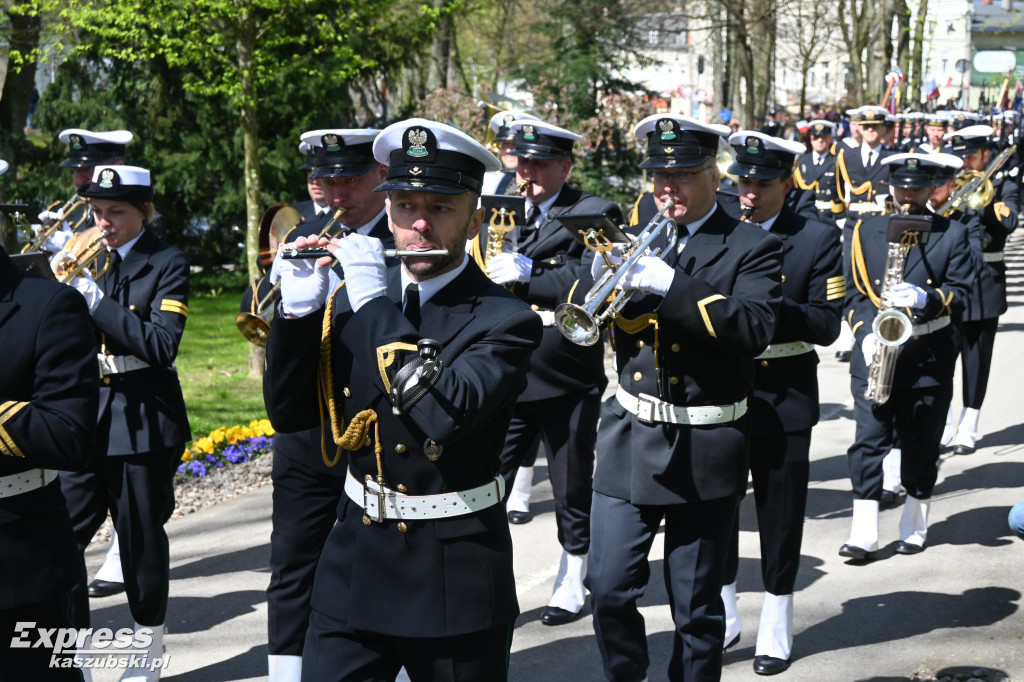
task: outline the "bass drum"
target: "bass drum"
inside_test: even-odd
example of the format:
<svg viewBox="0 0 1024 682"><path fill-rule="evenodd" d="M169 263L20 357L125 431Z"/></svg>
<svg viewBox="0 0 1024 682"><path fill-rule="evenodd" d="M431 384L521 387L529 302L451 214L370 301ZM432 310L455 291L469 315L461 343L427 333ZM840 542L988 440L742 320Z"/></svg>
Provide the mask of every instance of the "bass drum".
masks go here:
<svg viewBox="0 0 1024 682"><path fill-rule="evenodd" d="M270 206L260 220L258 241L260 262L264 271L268 271L275 257L278 246L289 232L304 221L299 211L287 203L282 202Z"/></svg>

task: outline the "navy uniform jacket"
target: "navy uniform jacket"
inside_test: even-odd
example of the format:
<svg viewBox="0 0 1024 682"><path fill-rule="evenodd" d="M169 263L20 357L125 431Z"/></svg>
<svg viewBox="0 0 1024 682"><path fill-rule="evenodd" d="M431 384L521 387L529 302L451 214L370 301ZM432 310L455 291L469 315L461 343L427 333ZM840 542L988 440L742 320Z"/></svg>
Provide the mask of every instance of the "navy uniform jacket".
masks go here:
<svg viewBox="0 0 1024 682"><path fill-rule="evenodd" d="M515 284L513 292L534 309L551 310L564 299L565 293L581 273L581 258L590 251L557 219L563 215L603 213L619 225L622 220L621 209L614 203L565 184L541 225L524 236L517 225L518 251L534 261L529 284ZM577 346L563 337L556 326L544 327L542 344L531 360L527 388L520 397L520 402L540 400L569 394L596 386L602 389L607 383L603 361L603 343L587 347ZM485 220L478 243L485 246L487 241Z"/></svg>
<svg viewBox="0 0 1024 682"><path fill-rule="evenodd" d="M982 254L1002 254L1008 237L1018 226L1020 181L1018 167L1005 167L992 177L994 199L981 211L966 210L964 218L965 222L981 224ZM982 262L963 315L964 321L976 321L996 318L1007 311L1006 265L1004 260Z"/></svg>
<svg viewBox="0 0 1024 682"><path fill-rule="evenodd" d="M794 184L787 199L787 204L796 213L811 219L831 223L845 211L838 184L836 169L836 155L830 152L826 153L820 165L815 165L813 153L809 151L802 156L794 172ZM830 205L828 209L819 209L815 202L824 202Z"/></svg>
<svg viewBox="0 0 1024 682"><path fill-rule="evenodd" d="M681 406L727 405L748 397L754 389L754 357L765 349L773 335L781 292L782 245L779 239L755 225L744 224L732 218L719 206L684 248L666 261L675 268L675 276L667 296L636 295L616 320L612 331L620 386L633 395L647 394ZM692 427L642 423L611 397L604 403L598 437L594 490L639 505L664 505L715 499L737 494L746 487L749 425L747 416L727 424ZM572 302L581 305L593 281L588 270L572 293ZM655 367L655 353L662 367L660 390Z"/></svg>
<svg viewBox="0 0 1024 682"><path fill-rule="evenodd" d="M318 205L311 199L308 200L296 202L291 205L300 215L303 219L303 224L308 224L317 219L318 215L317 211ZM328 211L328 215L332 212Z"/></svg>
<svg viewBox="0 0 1024 682"><path fill-rule="evenodd" d="M845 292L839 231L834 227L797 215L785 206L771 228L770 233L780 238L783 245L782 292L772 344L801 341L823 346L831 345L839 335ZM756 361L755 391L749 402L753 434L792 432L811 428L819 420L819 397L816 371L818 357L815 351L799 355Z"/></svg>
<svg viewBox="0 0 1024 682"><path fill-rule="evenodd" d="M0 477L35 469L78 470L86 465L93 453L98 399L98 372L88 311L81 295L67 287L15 268L5 251L0 247L0 348L5 362L0 377ZM45 487L0 500L0 609L8 609L49 599L66 590L79 579L79 556L66 505L56 480Z"/></svg>
<svg viewBox="0 0 1024 682"><path fill-rule="evenodd" d="M110 271L96 282L106 294L91 315L101 347L114 356L132 355L148 363L151 367L105 376L100 387L100 405L97 453L109 455L139 454L183 444L191 439L190 427L174 361L187 320L190 270L188 260L181 251L161 241L149 229L144 229L141 236L120 265L116 284Z"/></svg>
<svg viewBox="0 0 1024 682"><path fill-rule="evenodd" d="M875 202L875 197L880 194L885 195L889 193L889 167L881 162L884 158L895 154L894 151L879 147L877 151L878 157L870 168L865 168L862 158L862 146L852 147L844 144L837 147L836 165L841 199L851 203L866 202Z"/></svg>
<svg viewBox="0 0 1024 682"><path fill-rule="evenodd" d="M343 430L357 414L369 408L377 413L384 484L412 495L430 495L470 489L494 480L515 400L524 387L530 353L540 344L541 319L504 288L491 282L473 263L422 306L419 330L398 309L402 298L399 265L388 269L388 296L375 298L353 314L343 285L333 294L327 314L277 320L271 329L263 391L272 423L278 431L294 431L317 427L321 406ZM338 509L339 521L330 534L319 563L311 606L354 629L395 636L442 637L476 632L513 621L518 612L512 564L512 546L504 508L500 503L472 514L440 520L407 521L408 532L402 534L394 521L364 525L360 508L345 495ZM436 339L443 347L440 357L445 366L436 384L403 416L394 415L386 394L397 372L414 357L418 339ZM337 467L348 468L358 480L379 475L374 446L379 440L371 429L367 445L357 450L340 452ZM318 375L334 394L326 406L319 403L316 390ZM431 440L443 448L433 463L423 452ZM330 347L320 348L325 316L330 325ZM332 359L329 366L319 364L321 353Z"/></svg>
<svg viewBox="0 0 1024 682"><path fill-rule="evenodd" d="M974 275L974 257L966 225L940 216L934 216L932 232L925 246L911 248L905 264L903 279L927 291L927 305L909 316L916 325L950 314L956 322L964 309ZM884 280L888 249L886 235L889 217L875 217L864 221L853 231L852 238L844 241L844 267L848 273L846 302L844 313L856 337L856 349L851 358L851 375L861 379L868 379L868 367L860 350L865 336L870 332L878 309L872 298L880 294ZM928 335L913 336L900 348L893 383L894 388L921 388L947 384L952 381L958 348L953 323ZM863 254L863 260L851 256L856 250Z"/></svg>

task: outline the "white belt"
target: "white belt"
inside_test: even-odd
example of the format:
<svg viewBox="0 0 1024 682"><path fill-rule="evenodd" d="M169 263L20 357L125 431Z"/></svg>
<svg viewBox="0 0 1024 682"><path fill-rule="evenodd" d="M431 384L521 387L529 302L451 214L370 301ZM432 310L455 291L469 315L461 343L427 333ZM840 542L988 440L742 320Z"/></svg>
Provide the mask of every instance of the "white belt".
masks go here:
<svg viewBox="0 0 1024 682"><path fill-rule="evenodd" d="M379 485L373 481L360 482L349 470L345 484L345 492L352 501L363 509L366 516L373 521L380 522L386 520L416 520L452 518L480 511L501 502L505 489L504 480L500 475L483 485L468 490L427 496L409 496Z"/></svg>
<svg viewBox="0 0 1024 682"><path fill-rule="evenodd" d="M151 367L148 363L134 356L129 355L123 356L114 356L101 353L97 355L99 363L100 373L101 377L113 374L124 373L144 368Z"/></svg>
<svg viewBox="0 0 1024 682"><path fill-rule="evenodd" d="M23 472L0 477L0 498L11 497L45 487L57 478L58 474L55 470L38 468Z"/></svg>
<svg viewBox="0 0 1024 682"><path fill-rule="evenodd" d="M743 416L747 410L747 398L729 405L690 407L678 406L645 394L633 396L620 385L616 390L616 399L625 409L636 416L641 421L647 423L666 423L696 425L719 424L732 422Z"/></svg>
<svg viewBox="0 0 1024 682"><path fill-rule="evenodd" d="M983 262L1000 262L1004 261L1005 257L1005 252L1001 251L997 252L983 252Z"/></svg>
<svg viewBox="0 0 1024 682"><path fill-rule="evenodd" d="M912 336L926 335L942 329L951 324L951 316L946 315L925 323L918 324L914 324L912 328Z"/></svg>
<svg viewBox="0 0 1024 682"><path fill-rule="evenodd" d="M849 210L863 213L864 212L875 212L884 210L885 206L872 202L854 202L849 205Z"/></svg>
<svg viewBox="0 0 1024 682"><path fill-rule="evenodd" d="M759 355L754 359L767 359L796 356L811 352L814 348L812 344L802 341L794 341L783 343L770 345Z"/></svg>
<svg viewBox="0 0 1024 682"><path fill-rule="evenodd" d="M828 201L820 200L816 200L814 203L816 209L824 211L831 211L832 207L832 202Z"/></svg>

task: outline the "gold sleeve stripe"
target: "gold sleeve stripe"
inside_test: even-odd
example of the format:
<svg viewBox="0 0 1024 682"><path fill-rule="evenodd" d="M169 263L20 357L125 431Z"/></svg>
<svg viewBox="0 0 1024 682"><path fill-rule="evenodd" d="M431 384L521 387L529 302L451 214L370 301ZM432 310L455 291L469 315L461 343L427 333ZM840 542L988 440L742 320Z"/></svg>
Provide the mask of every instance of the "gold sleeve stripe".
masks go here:
<svg viewBox="0 0 1024 682"><path fill-rule="evenodd" d="M18 447L5 429L0 426L0 450L4 455L24 458L24 454Z"/></svg>
<svg viewBox="0 0 1024 682"><path fill-rule="evenodd" d="M22 409L30 403L27 402L8 401L0 405L0 426Z"/></svg>
<svg viewBox="0 0 1024 682"><path fill-rule="evenodd" d="M833 286L838 283L841 283L845 285L845 275L838 275L828 278L826 282L828 286Z"/></svg>
<svg viewBox="0 0 1024 682"><path fill-rule="evenodd" d="M851 331L855 334L858 328L864 324L863 320L856 322Z"/></svg>
<svg viewBox="0 0 1024 682"><path fill-rule="evenodd" d="M719 294L715 294L699 301L698 304L703 319L709 334L713 338L718 338L713 326L713 325L707 312L707 306L718 300L725 300L726 296Z"/></svg>
<svg viewBox="0 0 1024 682"><path fill-rule="evenodd" d="M838 287L832 288L827 289L826 294L826 301L829 301L837 299L845 298L846 294L846 290L845 285L839 285Z"/></svg>
<svg viewBox="0 0 1024 682"><path fill-rule="evenodd" d="M390 380L387 373L386 368L393 364L396 356L396 351L405 350L414 352L418 351L418 347L414 344L399 342L398 342L377 347L376 351L378 362L378 367L381 378L387 392L390 393L391 387Z"/></svg>
<svg viewBox="0 0 1024 682"><path fill-rule="evenodd" d="M160 310L163 312L172 312L181 314L187 318L188 316L188 306L181 302L171 299L162 299L160 305Z"/></svg>

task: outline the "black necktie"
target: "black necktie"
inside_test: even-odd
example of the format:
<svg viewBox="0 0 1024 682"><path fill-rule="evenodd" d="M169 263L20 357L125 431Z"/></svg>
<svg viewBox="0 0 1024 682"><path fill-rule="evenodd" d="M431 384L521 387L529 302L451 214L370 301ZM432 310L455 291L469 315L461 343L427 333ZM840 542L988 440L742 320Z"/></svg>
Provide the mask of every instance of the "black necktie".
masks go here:
<svg viewBox="0 0 1024 682"><path fill-rule="evenodd" d="M541 216L541 212L538 206L534 205L529 210L526 221L526 226L529 228L536 228Z"/></svg>
<svg viewBox="0 0 1024 682"><path fill-rule="evenodd" d="M405 290L405 300L404 315L418 330L420 323L420 295L417 283L410 283Z"/></svg>
<svg viewBox="0 0 1024 682"><path fill-rule="evenodd" d="M877 153L873 151L870 151L868 157L868 162L867 166L871 168L874 164Z"/></svg>
<svg viewBox="0 0 1024 682"><path fill-rule="evenodd" d="M104 293L110 295L114 293L119 279L119 268L122 258L117 250L112 250L108 252L108 266L103 276L104 284Z"/></svg>

